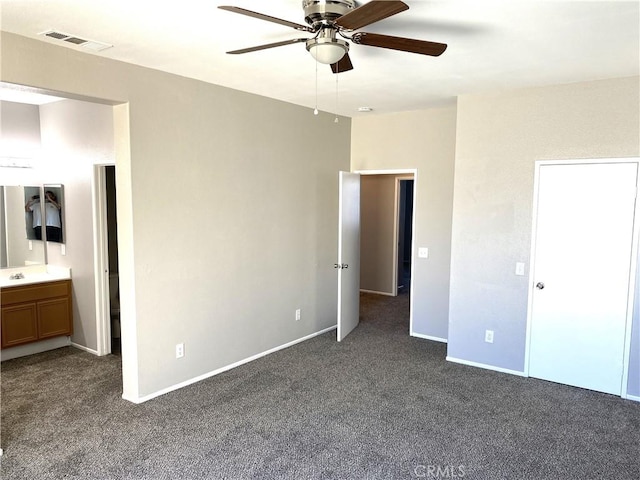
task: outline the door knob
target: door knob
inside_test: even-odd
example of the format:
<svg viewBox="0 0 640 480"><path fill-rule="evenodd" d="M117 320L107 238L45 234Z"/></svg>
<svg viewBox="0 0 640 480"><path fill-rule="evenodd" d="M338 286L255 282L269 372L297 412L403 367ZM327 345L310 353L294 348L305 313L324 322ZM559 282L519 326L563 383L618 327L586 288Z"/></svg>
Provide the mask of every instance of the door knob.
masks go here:
<svg viewBox="0 0 640 480"><path fill-rule="evenodd" d="M334 263L334 268L337 269L342 267L340 265L336 263L335 265Z"/></svg>
<svg viewBox="0 0 640 480"><path fill-rule="evenodd" d="M349 267L348 264L342 264L341 268L346 269Z"/></svg>
<svg viewBox="0 0 640 480"><path fill-rule="evenodd" d="M543 282L539 282L536 284L536 288L540 290L544 289L545 287L544 283Z"/></svg>

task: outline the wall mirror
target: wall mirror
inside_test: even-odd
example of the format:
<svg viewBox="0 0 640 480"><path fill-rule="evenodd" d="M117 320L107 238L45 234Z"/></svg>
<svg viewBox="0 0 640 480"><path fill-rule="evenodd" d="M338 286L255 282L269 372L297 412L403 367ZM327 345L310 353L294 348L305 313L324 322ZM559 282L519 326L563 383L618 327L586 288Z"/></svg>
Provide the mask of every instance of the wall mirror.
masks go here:
<svg viewBox="0 0 640 480"><path fill-rule="evenodd" d="M58 185L45 184L43 189L45 202L44 203L46 234L46 240L51 242L64 243L64 190L63 185Z"/></svg>
<svg viewBox="0 0 640 480"><path fill-rule="evenodd" d="M42 240L42 220L43 216L42 211L42 194L41 187L37 186L24 186L23 189L23 200L25 215L25 220L26 238L30 240ZM6 187L10 189L14 187Z"/></svg>
<svg viewBox="0 0 640 480"><path fill-rule="evenodd" d="M36 223L38 216L43 219L43 210L40 203L32 210L27 211L28 200L34 200L35 196L41 197L43 192L40 186L0 186L0 268L23 267L33 265L41 265L46 263L45 248L44 242L37 239L34 227L34 211L36 211Z"/></svg>

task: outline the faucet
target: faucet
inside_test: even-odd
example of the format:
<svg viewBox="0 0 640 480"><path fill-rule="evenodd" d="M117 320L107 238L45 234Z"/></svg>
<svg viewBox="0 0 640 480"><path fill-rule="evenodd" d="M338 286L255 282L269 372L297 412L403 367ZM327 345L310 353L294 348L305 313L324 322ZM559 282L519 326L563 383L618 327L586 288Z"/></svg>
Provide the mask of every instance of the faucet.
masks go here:
<svg viewBox="0 0 640 480"><path fill-rule="evenodd" d="M22 279L24 278L24 274L22 272L18 272L18 273L13 274L9 276L9 279L12 280Z"/></svg>

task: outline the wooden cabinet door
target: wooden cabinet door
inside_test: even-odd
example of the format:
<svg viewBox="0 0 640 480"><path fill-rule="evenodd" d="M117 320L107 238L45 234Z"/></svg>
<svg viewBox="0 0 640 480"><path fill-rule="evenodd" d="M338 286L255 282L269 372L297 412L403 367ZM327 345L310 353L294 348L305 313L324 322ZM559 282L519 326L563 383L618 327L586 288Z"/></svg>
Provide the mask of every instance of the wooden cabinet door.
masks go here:
<svg viewBox="0 0 640 480"><path fill-rule="evenodd" d="M2 317L1 324L2 328L1 337L1 347L3 348L30 342L38 340L37 311L36 302L32 303L26 303L2 308Z"/></svg>
<svg viewBox="0 0 640 480"><path fill-rule="evenodd" d="M37 313L39 338L47 338L62 335L71 335L71 331L72 325L70 324L71 314L69 297L40 301L37 304Z"/></svg>

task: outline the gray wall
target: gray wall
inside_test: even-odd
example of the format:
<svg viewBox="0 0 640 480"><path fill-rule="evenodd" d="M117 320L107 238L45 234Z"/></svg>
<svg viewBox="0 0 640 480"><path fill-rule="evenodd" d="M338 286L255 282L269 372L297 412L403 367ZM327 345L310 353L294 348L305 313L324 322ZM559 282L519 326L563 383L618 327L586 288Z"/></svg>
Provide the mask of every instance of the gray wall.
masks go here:
<svg viewBox="0 0 640 480"><path fill-rule="evenodd" d="M6 81L127 104L114 109L120 267L124 397L138 401L279 346L336 325L336 274L333 267L337 253L337 171L349 169L351 122L346 118L335 124L330 114L315 115L308 109L84 53L3 32L1 76ZM332 145L332 156L316 144L319 137ZM175 359L175 345L184 342L185 358ZM295 322L295 309L302 310L302 320Z"/></svg>
<svg viewBox="0 0 640 480"><path fill-rule="evenodd" d="M634 77L482 95L463 96L458 99L458 110L451 274L451 293L448 355L454 358L520 372L524 370L529 264L531 242L534 165L535 160L640 156L639 79ZM527 262L526 276L515 276L515 262ZM484 343L485 328L495 330L494 344ZM638 379L638 363L631 365L631 375ZM633 349L637 356L637 341Z"/></svg>
<svg viewBox="0 0 640 480"><path fill-rule="evenodd" d="M449 284L451 236L451 225L456 122L456 107L452 106L432 110L366 117L359 117L353 120L352 139L352 170L404 169L417 169L415 184L416 193L413 255L416 257L412 274L413 310L413 334L446 340L449 314ZM418 247L429 247L429 259L416 258Z"/></svg>

